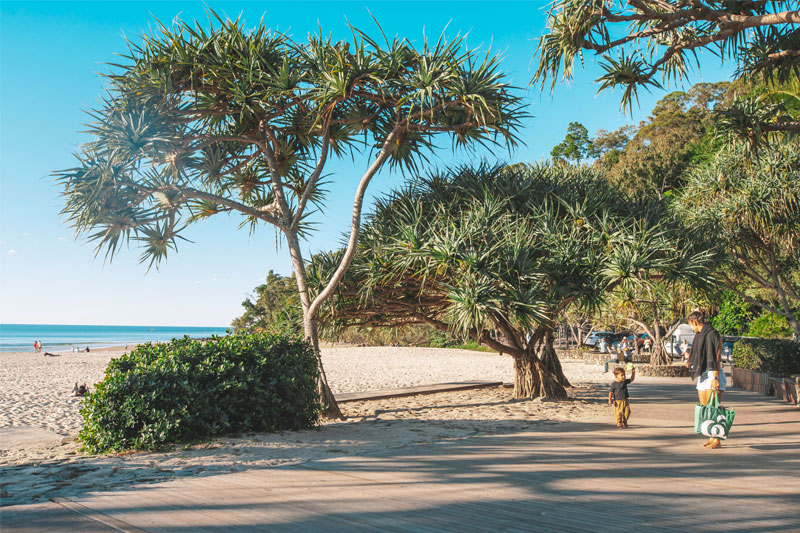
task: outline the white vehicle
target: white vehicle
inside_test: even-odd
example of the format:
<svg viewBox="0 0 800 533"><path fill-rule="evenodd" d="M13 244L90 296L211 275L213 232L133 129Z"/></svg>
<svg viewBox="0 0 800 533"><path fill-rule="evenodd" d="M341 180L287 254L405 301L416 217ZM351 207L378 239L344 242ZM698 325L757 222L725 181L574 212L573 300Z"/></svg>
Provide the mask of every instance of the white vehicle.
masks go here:
<svg viewBox="0 0 800 533"><path fill-rule="evenodd" d="M682 324L678 326L669 339L664 339L664 346L668 354L676 358L680 357L680 345L685 339L689 347L691 347L695 334L691 327L687 324Z"/></svg>
<svg viewBox="0 0 800 533"><path fill-rule="evenodd" d="M591 346L596 346L602 337L612 335L612 332L604 331L594 332L586 338L583 342L584 345Z"/></svg>

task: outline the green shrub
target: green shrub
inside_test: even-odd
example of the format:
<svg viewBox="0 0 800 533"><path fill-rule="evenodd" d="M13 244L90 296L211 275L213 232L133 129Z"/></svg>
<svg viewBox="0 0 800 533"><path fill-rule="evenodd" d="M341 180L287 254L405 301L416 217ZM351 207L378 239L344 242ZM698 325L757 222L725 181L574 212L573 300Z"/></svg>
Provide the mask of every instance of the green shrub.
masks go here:
<svg viewBox="0 0 800 533"><path fill-rule="evenodd" d="M441 331L435 331L432 335L428 344L429 347L440 348L452 347L458 344L459 341L446 333Z"/></svg>
<svg viewBox="0 0 800 533"><path fill-rule="evenodd" d="M778 375L787 376L793 374L800 373L800 344L789 340L771 339L743 339L735 344L733 354L734 363L738 367L748 370L767 372Z"/></svg>
<svg viewBox="0 0 800 533"><path fill-rule="evenodd" d="M317 365L312 347L297 338L284 335L259 333L214 337L205 342L184 337L167 343L142 345L130 353L110 362L103 380L85 400L81 412L85 424L79 436L85 450L96 453L136 449L152 449L169 442L184 442L232 432L294 430L310 427L317 421L319 410L316 392Z"/></svg>
<svg viewBox="0 0 800 533"><path fill-rule="evenodd" d="M723 335L740 335L747 327L752 315L749 310L749 306L739 295L732 291L727 290L723 292L721 306L718 314L712 318L711 323L718 332Z"/></svg>
<svg viewBox="0 0 800 533"><path fill-rule="evenodd" d="M765 338L773 338L790 336L792 332L785 317L774 313L765 311L757 318L751 322L747 334L749 336Z"/></svg>

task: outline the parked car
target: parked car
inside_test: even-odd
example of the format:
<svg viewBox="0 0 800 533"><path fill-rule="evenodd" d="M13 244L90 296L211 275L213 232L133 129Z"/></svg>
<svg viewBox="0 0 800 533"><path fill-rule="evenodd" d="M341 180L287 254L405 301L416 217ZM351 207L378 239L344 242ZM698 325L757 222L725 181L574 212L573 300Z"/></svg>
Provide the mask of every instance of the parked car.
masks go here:
<svg viewBox="0 0 800 533"><path fill-rule="evenodd" d="M664 347L669 355L674 358L680 358L680 345L685 339L690 349L695 335L695 333L688 324L681 324L675 330L670 338L664 340Z"/></svg>
<svg viewBox="0 0 800 533"><path fill-rule="evenodd" d="M584 344L588 346L596 346L602 337L603 338L613 335L613 332L605 331L601 331L599 332L594 332L590 335L584 340Z"/></svg>
<svg viewBox="0 0 800 533"><path fill-rule="evenodd" d="M731 362L735 343L742 338L738 336L722 336L723 346L722 355L723 359L727 362Z"/></svg>

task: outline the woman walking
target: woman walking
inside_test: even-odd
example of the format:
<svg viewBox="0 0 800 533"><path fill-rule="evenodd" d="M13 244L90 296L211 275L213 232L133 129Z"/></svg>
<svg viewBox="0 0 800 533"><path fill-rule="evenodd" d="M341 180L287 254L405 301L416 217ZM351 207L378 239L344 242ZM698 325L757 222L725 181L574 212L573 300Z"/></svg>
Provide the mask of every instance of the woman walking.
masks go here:
<svg viewBox="0 0 800 533"><path fill-rule="evenodd" d="M696 387L700 404L706 406L715 392L720 400L726 387L726 378L721 360L722 344L721 336L706 319L705 313L698 309L691 312L688 317L688 324L696 334L686 364L692 379L698 379ZM711 437L703 446L709 448L718 448L722 445L720 439Z"/></svg>

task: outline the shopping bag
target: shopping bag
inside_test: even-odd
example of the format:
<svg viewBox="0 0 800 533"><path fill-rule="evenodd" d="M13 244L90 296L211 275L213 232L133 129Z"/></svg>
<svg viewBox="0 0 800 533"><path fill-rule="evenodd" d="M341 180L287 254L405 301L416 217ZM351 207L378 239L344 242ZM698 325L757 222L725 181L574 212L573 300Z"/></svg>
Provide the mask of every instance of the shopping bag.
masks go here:
<svg viewBox="0 0 800 533"><path fill-rule="evenodd" d="M735 410L730 408L724 408L719 405L719 394L714 391L707 405L696 404L695 409L695 433L705 436L722 439L727 439L735 416Z"/></svg>

